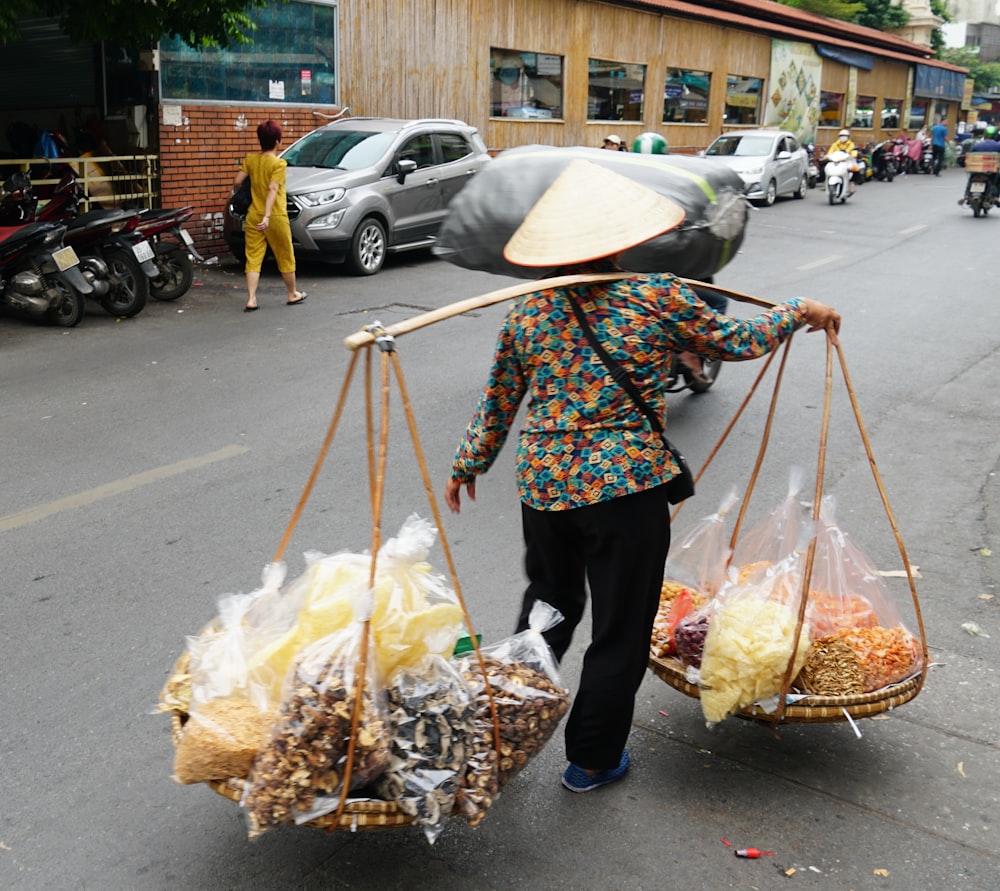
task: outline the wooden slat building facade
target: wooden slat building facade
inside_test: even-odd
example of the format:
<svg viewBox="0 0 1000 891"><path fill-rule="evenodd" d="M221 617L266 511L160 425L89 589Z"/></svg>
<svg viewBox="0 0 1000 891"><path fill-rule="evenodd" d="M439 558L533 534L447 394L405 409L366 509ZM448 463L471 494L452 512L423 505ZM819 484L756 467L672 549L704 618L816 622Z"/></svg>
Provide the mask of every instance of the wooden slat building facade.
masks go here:
<svg viewBox="0 0 1000 891"><path fill-rule="evenodd" d="M476 126L493 152L524 144L599 145L606 134L616 132L627 145L645 130L662 134L675 152L697 152L728 128L771 124L793 81L801 79L817 118L778 121L801 136L807 127L820 147L831 143L841 125L851 126L857 142L875 141L944 116L953 129L960 116L966 71L934 60L929 49L891 35L807 13L767 0L293 0L267 8L253 47L240 53L198 53L165 40L137 83L119 63L112 79L112 61L129 54L96 47L93 109L77 84L59 107L32 98L33 84L42 84L50 61L39 57L37 75L19 63L15 87L0 105L0 126L19 116L51 129L93 113L141 123L142 136L126 148L160 155L161 206L193 205L198 212L195 235L207 253L225 253L221 235L222 211L238 158L256 149L256 123L271 117L283 124L286 145L346 106L352 115L460 118Z"/></svg>

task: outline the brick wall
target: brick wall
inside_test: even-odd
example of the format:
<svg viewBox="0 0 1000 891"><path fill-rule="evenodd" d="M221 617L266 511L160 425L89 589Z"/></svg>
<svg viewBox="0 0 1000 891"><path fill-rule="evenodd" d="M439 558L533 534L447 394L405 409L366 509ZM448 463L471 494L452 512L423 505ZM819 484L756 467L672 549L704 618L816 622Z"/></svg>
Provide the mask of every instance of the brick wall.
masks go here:
<svg viewBox="0 0 1000 891"><path fill-rule="evenodd" d="M259 150L256 134L257 125L268 118L278 121L283 131L283 144L287 145L324 123L324 118L316 116L310 107L275 107L215 105L160 105L161 206L165 208L193 206L196 214L184 225L194 237L196 248L205 256L229 257L222 235L223 213L239 162L246 154Z"/></svg>

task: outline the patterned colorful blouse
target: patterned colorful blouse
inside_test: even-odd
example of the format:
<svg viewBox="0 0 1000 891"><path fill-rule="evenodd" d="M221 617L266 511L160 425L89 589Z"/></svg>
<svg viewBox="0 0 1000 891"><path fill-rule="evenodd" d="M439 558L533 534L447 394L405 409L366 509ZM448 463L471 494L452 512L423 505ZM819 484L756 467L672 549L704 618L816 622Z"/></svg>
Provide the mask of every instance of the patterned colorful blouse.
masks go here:
<svg viewBox="0 0 1000 891"><path fill-rule="evenodd" d="M675 461L624 389L614 383L577 322L566 294L571 291L581 304L603 348L626 369L649 406L666 419L665 374L667 353L689 349L707 358L732 361L758 358L768 353L805 322L805 302L796 299L745 321L714 312L675 276L653 273L599 284L536 291L517 300L504 321L486 386L455 457L451 477L464 483L489 470L503 446L523 398L530 399L515 461L519 495L526 505L540 510L562 510L604 501L663 484L679 471ZM596 272L614 268L606 266L561 271Z"/></svg>

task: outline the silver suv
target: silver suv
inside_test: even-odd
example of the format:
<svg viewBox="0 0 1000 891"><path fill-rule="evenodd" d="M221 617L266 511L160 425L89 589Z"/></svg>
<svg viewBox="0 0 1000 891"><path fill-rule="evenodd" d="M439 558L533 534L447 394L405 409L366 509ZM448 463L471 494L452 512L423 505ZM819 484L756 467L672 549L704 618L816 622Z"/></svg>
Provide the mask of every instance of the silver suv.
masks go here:
<svg viewBox="0 0 1000 891"><path fill-rule="evenodd" d="M348 263L357 274L373 275L381 269L387 253L431 246L447 212L449 201L490 158L477 129L460 121L444 119L399 120L378 118L347 118L331 122L294 142L280 154L288 163L286 182L287 203L296 257ZM242 222L227 216L226 238L233 253L240 259L244 256Z"/></svg>

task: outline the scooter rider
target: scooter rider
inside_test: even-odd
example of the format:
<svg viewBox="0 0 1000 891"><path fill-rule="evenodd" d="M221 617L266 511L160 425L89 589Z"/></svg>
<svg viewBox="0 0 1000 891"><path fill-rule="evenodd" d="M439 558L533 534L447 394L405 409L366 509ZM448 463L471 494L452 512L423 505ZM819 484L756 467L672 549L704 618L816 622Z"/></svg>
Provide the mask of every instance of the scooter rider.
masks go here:
<svg viewBox="0 0 1000 891"><path fill-rule="evenodd" d="M1000 139L998 139L998 128L993 125L988 125L983 132L983 138L976 141L973 144L967 151L976 153L985 152L1000 153ZM993 193L995 202L1000 194L1000 171L993 173Z"/></svg>
<svg viewBox="0 0 1000 891"><path fill-rule="evenodd" d="M838 133L838 138L835 142L831 144L827 151L827 156L837 151L842 151L848 153L856 160L858 156L858 149L851 139L850 133L848 129L843 129ZM853 176L849 179L848 186L848 196L854 194L854 183Z"/></svg>

